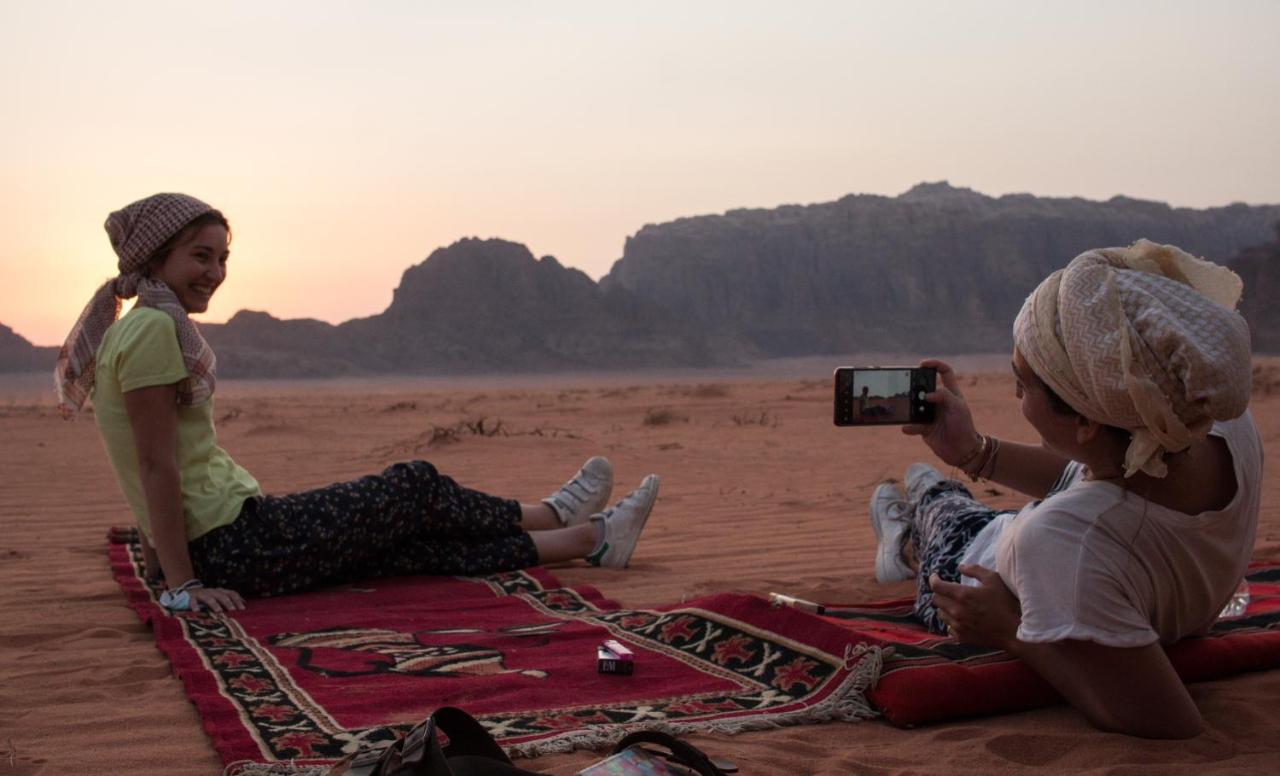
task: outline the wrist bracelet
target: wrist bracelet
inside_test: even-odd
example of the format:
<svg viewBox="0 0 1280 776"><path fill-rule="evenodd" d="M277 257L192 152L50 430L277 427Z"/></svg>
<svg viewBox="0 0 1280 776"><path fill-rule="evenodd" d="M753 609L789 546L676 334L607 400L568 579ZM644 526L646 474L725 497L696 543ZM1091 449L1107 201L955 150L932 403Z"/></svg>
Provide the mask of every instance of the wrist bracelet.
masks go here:
<svg viewBox="0 0 1280 776"><path fill-rule="evenodd" d="M991 450L988 458L978 470L977 476L972 479L976 481L980 479L985 480L990 480L994 474L998 455L1001 444L1000 439L991 437Z"/></svg>
<svg viewBox="0 0 1280 776"><path fill-rule="evenodd" d="M987 479L988 469L993 469L993 463L996 459L996 452L1000 447L1000 439L983 436L983 451L974 457L978 465L971 469L967 466L963 467L964 473L969 475L970 480L975 481Z"/></svg>
<svg viewBox="0 0 1280 776"><path fill-rule="evenodd" d="M979 441L973 452L962 462L957 466L968 475L970 472L970 466L976 461L981 460L987 451L989 443L989 438L985 435L979 433Z"/></svg>

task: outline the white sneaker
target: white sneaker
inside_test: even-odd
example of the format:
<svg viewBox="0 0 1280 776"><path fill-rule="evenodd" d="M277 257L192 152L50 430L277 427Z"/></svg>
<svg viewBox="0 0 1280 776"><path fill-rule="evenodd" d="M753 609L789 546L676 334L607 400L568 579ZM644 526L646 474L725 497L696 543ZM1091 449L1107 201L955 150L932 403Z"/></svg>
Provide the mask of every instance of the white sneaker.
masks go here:
<svg viewBox="0 0 1280 776"><path fill-rule="evenodd" d="M610 462L604 457L596 456L584 463L580 470L553 495L541 501L553 510L565 526L573 526L587 522L593 514L600 512L608 502L612 490L613 472Z"/></svg>
<svg viewBox="0 0 1280 776"><path fill-rule="evenodd" d="M649 475L642 482L640 487L603 513L592 516L593 520L602 520L604 524L604 538L599 548L585 558L593 565L624 569L627 565L657 497L659 482L657 475Z"/></svg>
<svg viewBox="0 0 1280 776"><path fill-rule="evenodd" d="M925 492L945 478L931 465L921 462L917 462L912 464L907 468L904 479L906 490L906 497L911 505L918 504Z"/></svg>
<svg viewBox="0 0 1280 776"><path fill-rule="evenodd" d="M878 583L885 584L913 578L915 573L902 557L904 535L909 527L908 516L910 508L903 491L893 482L884 482L876 487L871 498L869 511L870 521L878 543L875 565L875 577Z"/></svg>

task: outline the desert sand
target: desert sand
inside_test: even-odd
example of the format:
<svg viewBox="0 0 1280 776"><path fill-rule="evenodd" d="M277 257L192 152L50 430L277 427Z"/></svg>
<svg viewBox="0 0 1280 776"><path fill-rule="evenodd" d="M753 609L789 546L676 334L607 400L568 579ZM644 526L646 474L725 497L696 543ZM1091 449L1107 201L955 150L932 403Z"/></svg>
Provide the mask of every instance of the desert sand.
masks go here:
<svg viewBox="0 0 1280 776"><path fill-rule="evenodd" d="M394 461L422 456L467 485L528 500L543 498L591 454L607 454L615 464L620 492L651 471L662 475L662 495L629 570L615 571L570 565L553 569L565 584L591 584L625 606L660 605L725 590L782 591L820 601L873 600L910 594L911 582L882 588L872 578L874 543L865 508L873 486L918 459L933 460L921 443L893 428L852 430L832 427L830 366L796 366L757 373L281 383L221 383L216 401L221 444L271 492L290 492L375 471ZM218 774L222 767L179 683L109 575L104 534L109 526L131 522L90 417L62 422L41 377L0 381L0 737L0 774ZM799 726L733 736L693 736L694 743L752 773L978 774L1040 772L1241 774L1280 772L1280 670L1193 685L1191 691L1205 718L1206 732L1187 742L1153 742L1098 732L1067 706L902 730L880 721ZM1013 401L1013 381L997 358L963 381L982 430L1010 439L1036 441ZM1269 457L1256 557L1280 560L1280 462ZM1280 438L1280 365L1266 364L1257 375L1253 410L1268 447ZM548 774L572 774L599 755L577 752L521 761ZM999 487L976 491L998 505L1016 505L1020 497ZM491 436L472 432L478 419L501 432Z"/></svg>

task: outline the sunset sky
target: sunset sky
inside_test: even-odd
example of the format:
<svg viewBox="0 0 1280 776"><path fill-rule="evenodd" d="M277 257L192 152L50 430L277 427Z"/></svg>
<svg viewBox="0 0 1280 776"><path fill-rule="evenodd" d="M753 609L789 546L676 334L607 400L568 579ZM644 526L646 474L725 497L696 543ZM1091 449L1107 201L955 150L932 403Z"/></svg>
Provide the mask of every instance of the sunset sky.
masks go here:
<svg viewBox="0 0 1280 776"><path fill-rule="evenodd" d="M336 322L383 311L404 269L463 236L506 237L599 279L621 255L625 238L646 224L736 208L830 201L851 192L897 195L920 181L946 180L993 196L1013 192L1106 199L1118 193L1192 207L1280 201L1280 1L1190 2L674 2L182 2L0 0L0 321L41 346L58 344L95 287L116 272L102 224L108 212L155 191L185 191L224 209L235 230L230 276L203 320L223 321L242 307Z"/></svg>

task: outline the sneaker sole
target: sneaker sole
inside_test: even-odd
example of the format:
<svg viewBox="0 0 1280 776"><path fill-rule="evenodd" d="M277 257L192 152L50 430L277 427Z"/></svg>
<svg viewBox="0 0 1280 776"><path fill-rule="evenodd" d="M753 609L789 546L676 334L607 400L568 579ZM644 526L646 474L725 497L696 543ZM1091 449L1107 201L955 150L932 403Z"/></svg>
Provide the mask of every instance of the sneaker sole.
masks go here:
<svg viewBox="0 0 1280 776"><path fill-rule="evenodd" d="M876 518L876 514L877 510L871 509L869 515L875 537L878 543L882 540L883 532L883 521ZM873 505L877 500L876 496L882 487L891 486L895 483L887 482L878 485L873 494L871 501Z"/></svg>
<svg viewBox="0 0 1280 776"><path fill-rule="evenodd" d="M869 516L877 543L877 552L874 567L875 578L878 583L885 584L910 579L910 576L902 576L894 561L894 555L898 554L901 550L888 548L884 541L884 521L877 519L876 514L879 510L872 509ZM895 484L887 482L879 485L873 493L872 503L876 501L876 494L884 487Z"/></svg>

